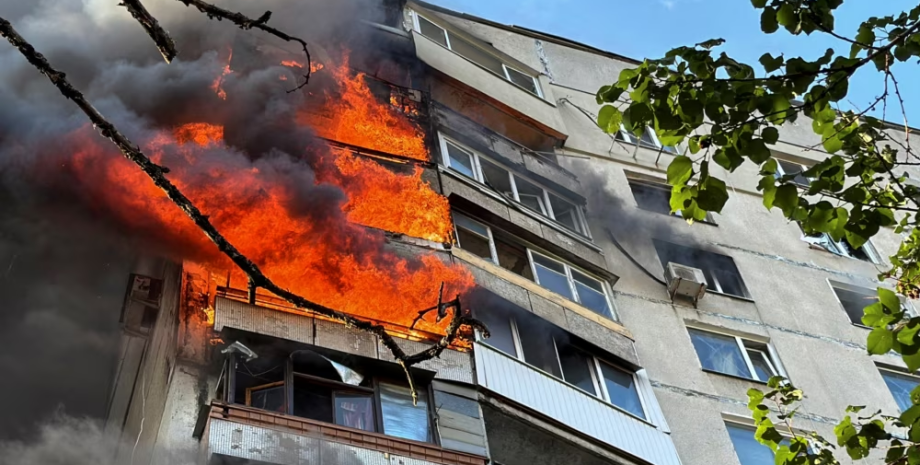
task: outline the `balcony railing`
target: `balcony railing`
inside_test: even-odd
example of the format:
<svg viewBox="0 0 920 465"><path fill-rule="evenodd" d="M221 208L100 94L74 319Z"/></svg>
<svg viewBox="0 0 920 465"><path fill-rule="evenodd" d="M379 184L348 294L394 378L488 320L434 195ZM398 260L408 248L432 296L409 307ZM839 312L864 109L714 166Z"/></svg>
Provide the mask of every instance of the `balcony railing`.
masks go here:
<svg viewBox="0 0 920 465"><path fill-rule="evenodd" d="M483 344L476 344L474 350L478 384L493 392L566 425L571 428L622 451L655 465L680 465L676 450L669 434L652 424L630 415L603 401Z"/></svg>
<svg viewBox="0 0 920 465"><path fill-rule="evenodd" d="M325 464L354 463L356 456L363 465L390 465L397 462L412 465L438 464L443 465L485 465L487 458L444 449L433 444L403 439L298 417L273 413L244 406L214 402L211 406L208 434L208 451L210 455L222 455L281 465Z"/></svg>

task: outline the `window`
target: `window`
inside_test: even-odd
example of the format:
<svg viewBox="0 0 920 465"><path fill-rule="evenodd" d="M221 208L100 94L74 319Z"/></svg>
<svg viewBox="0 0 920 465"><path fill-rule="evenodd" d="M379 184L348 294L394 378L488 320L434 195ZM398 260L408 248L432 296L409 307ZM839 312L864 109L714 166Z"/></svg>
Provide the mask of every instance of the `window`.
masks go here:
<svg viewBox="0 0 920 465"><path fill-rule="evenodd" d="M234 378L233 402L264 410L306 418L371 432L380 432L391 436L427 442L433 441L428 409L428 392L423 385L418 390L418 404L413 406L409 388L372 376L367 376L347 366L338 363L310 350L300 350L285 354L266 349L267 354L260 350L261 357L248 361L237 358L231 359L235 367ZM285 378L292 381L289 385Z"/></svg>
<svg viewBox="0 0 920 465"><path fill-rule="evenodd" d="M864 308L879 301L877 290L829 280L831 286L839 302L853 324L863 326L862 319L864 312ZM914 313L907 301L902 298L901 302L902 310L911 315L915 314Z"/></svg>
<svg viewBox="0 0 920 465"><path fill-rule="evenodd" d="M564 228L590 238L584 213L584 208L508 170L503 167L454 141L442 136L442 152L445 166L465 176L481 183L541 215L554 220Z"/></svg>
<svg viewBox="0 0 920 465"><path fill-rule="evenodd" d="M788 176L795 175L792 181L792 183L801 187L809 187L811 180L802 174L807 168L800 164L779 159L776 159L777 163L777 170L774 174L774 177L778 180L784 176Z"/></svg>
<svg viewBox="0 0 920 465"><path fill-rule="evenodd" d="M901 412L905 411L913 405L911 398L911 391L920 386L920 378L897 371L883 368L878 369L888 388L895 400Z"/></svg>
<svg viewBox="0 0 920 465"><path fill-rule="evenodd" d="M688 329L692 343L702 365L703 369L720 373L763 382L767 382L770 377L779 375L775 363L770 354L766 344L743 339L739 337L710 332L692 328Z"/></svg>
<svg viewBox="0 0 920 465"><path fill-rule="evenodd" d="M701 269L706 277L708 291L745 298L750 298L749 294L740 273L731 257L653 239L654 244L661 263L664 268L670 262Z"/></svg>
<svg viewBox="0 0 920 465"><path fill-rule="evenodd" d="M492 228L457 212L453 212L457 246L517 274L525 277L548 289L608 318L613 318L612 306L609 301L607 287L604 282L553 258L533 251L526 247L515 242L503 234L494 235Z"/></svg>
<svg viewBox="0 0 920 465"><path fill-rule="evenodd" d="M663 151L675 154L679 154L680 152L678 148L673 146L663 146L658 139L653 129L649 127L644 128L641 134L638 136L628 131L625 126L621 126L621 130L615 135L616 139L639 146L640 146L656 150L662 149Z"/></svg>
<svg viewBox="0 0 920 465"><path fill-rule="evenodd" d="M581 349L578 344L571 341L571 336L541 320L530 317L515 317L509 312L493 306L476 309L476 316L482 320L490 330L491 336L481 342L562 380L588 394L599 398L639 418L646 419L644 409L634 373L602 360Z"/></svg>
<svg viewBox="0 0 920 465"><path fill-rule="evenodd" d="M805 234L803 229L803 235L802 240L822 248L834 254L857 259L874 263L879 263L878 255L875 251L870 242L867 241L864 245L858 248L853 248L844 238L840 241L834 241L832 237L827 233Z"/></svg>
<svg viewBox="0 0 920 465"><path fill-rule="evenodd" d="M484 47L477 45L472 41L464 38L437 25L416 12L412 12L415 24L415 30L424 36L504 79L538 97L543 98L542 91L538 83L537 77L509 66L499 58Z"/></svg>
<svg viewBox="0 0 920 465"><path fill-rule="evenodd" d="M773 452L770 448L758 442L755 438L755 427L726 422L726 426L732 443L741 465L774 465L775 461Z"/></svg>
<svg viewBox="0 0 920 465"><path fill-rule="evenodd" d="M679 217L683 217L680 211L672 213L670 204L671 192L671 186L664 183L648 180L629 177L628 182L638 207L644 210ZM706 218L703 222L715 224L710 213L707 212Z"/></svg>

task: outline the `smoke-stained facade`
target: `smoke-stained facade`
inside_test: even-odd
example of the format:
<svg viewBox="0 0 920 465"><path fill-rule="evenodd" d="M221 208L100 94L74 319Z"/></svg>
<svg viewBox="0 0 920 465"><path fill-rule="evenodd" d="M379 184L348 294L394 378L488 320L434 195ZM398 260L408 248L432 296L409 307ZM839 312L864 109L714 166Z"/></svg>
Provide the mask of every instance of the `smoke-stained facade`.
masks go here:
<svg viewBox="0 0 920 465"><path fill-rule="evenodd" d="M665 168L681 147L662 147L652 133L607 135L594 125L595 91L636 61L570 41L416 2L264 2L274 26L310 41L312 64L295 47L192 14L180 2L148 1L148 7L177 39L181 58L167 66L126 12L107 5L61 1L2 12L111 119L157 161L224 234L280 285L318 303L382 323L406 352L417 352L438 339L447 322L417 313L436 304L440 284L490 330L411 368L418 398L415 403L404 373L379 337L299 309L268 293L254 290L179 211L111 148L13 52L0 51L0 194L1 199L0 286L9 286L16 321L27 336L40 325L62 328L58 345L74 344L74 394L41 393L64 403L67 412L101 421L56 417L16 431L34 409L51 414L38 391L1 425L0 452L19 463L468 465L617 464L673 465L773 463L768 450L754 443L745 392L774 375L786 375L808 394L795 427L827 435L849 403L896 411L898 387L911 384L898 358L865 356L865 330L853 315L876 282L877 268L901 238L884 232L861 251L810 236L762 207L750 165L730 176L735 193L723 212L693 226L668 214ZM818 161L810 131L791 125L773 151L789 170ZM707 292L696 302L672 292L668 263L695 269ZM16 367L27 380L37 378L52 342L37 339L27 363L0 353L0 367ZM100 31L82 41L67 40L88 23ZM309 66L311 83L289 94ZM259 16L243 1L222 5ZM2 349L23 343L2 337ZM95 398L82 412L70 406ZM97 257L106 265L78 265Z"/></svg>

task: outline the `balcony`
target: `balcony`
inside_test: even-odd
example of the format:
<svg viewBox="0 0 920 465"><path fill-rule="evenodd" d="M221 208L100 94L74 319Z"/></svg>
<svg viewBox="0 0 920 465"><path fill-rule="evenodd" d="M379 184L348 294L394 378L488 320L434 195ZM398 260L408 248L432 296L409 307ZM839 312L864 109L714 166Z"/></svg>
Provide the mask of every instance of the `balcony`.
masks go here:
<svg viewBox="0 0 920 465"><path fill-rule="evenodd" d="M562 117L553 101L552 93L544 78L541 82L544 90L544 98L534 95L470 61L426 37L418 33L413 33L418 58L433 68L511 109L520 117L532 121L556 138L563 139L567 137Z"/></svg>
<svg viewBox="0 0 920 465"><path fill-rule="evenodd" d="M477 343L474 348L478 385L599 441L654 465L681 465L677 453L669 434L655 424L663 425L663 417L654 400L654 395L647 380L643 381L642 389L651 422L645 421L597 398L486 345Z"/></svg>
<svg viewBox="0 0 920 465"><path fill-rule="evenodd" d="M416 465L436 464L445 465L484 465L488 461L483 457L443 449L433 444L397 438L332 424L230 404L212 403L207 434L209 463L220 462L219 457L231 457L263 463L285 465L357 463L368 465L386 465L393 464Z"/></svg>

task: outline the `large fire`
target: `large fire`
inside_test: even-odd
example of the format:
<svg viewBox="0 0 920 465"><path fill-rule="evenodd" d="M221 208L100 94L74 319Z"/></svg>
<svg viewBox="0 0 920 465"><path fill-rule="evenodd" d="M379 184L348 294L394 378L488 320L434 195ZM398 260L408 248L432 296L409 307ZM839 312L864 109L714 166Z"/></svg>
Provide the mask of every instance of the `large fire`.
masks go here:
<svg viewBox="0 0 920 465"><path fill-rule="evenodd" d="M400 113L394 105L381 105L368 87L365 73L353 73L348 66L347 54L340 65L328 68L341 87L336 95L327 92L325 105L320 109L313 107L304 108L297 119L300 123L315 128L322 137L352 145L427 162L429 157L422 130Z"/></svg>
<svg viewBox="0 0 920 465"><path fill-rule="evenodd" d="M451 225L447 200L435 192L422 178L423 170L417 166L408 174L393 173L375 161L343 149L328 149L321 155L324 169L317 172L317 179L304 179L302 183L324 183L340 187L349 197L340 207L349 221L331 228L322 219L298 212L291 205L303 201L297 185L278 181L278 171L247 160L224 143L224 127L205 123L189 123L169 131L160 131L140 143L154 160L171 168L168 176L239 250L253 260L277 284L324 306L404 326L411 322L417 311L435 304L439 285L445 283L445 296L462 293L475 285L471 274L459 265L449 265L431 253L413 261L383 250L383 235L362 225L442 242L449 241ZM194 249L194 259L218 275L235 269L203 235L199 229L133 164L104 147L87 127L70 135L77 150L72 160L75 173L88 181L85 187L97 205L101 205L132 226L161 231L172 241ZM331 68L341 84L342 103L331 122L299 117L298 123L329 123L333 126L311 126L319 133L365 147L427 161L423 133L389 104L378 102L363 83L363 75L347 77L347 67ZM435 331L439 325L423 322L418 329ZM234 270L234 283L245 283L243 275ZM223 158L207 154L220 149Z"/></svg>

